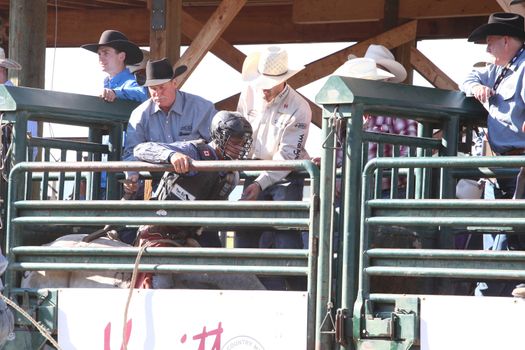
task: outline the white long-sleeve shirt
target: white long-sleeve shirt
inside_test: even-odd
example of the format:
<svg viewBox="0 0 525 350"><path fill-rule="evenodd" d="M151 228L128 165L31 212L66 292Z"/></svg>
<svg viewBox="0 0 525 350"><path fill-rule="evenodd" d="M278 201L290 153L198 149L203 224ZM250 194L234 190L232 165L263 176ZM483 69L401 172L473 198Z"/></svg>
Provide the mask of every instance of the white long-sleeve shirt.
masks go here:
<svg viewBox="0 0 525 350"><path fill-rule="evenodd" d="M247 85L241 94L237 109L250 123L253 129L253 144L248 158L267 160L292 160L309 159L305 146L311 121L311 110L307 101L287 84L285 89L269 103L264 100L262 91ZM290 171L264 171L256 180L263 190L287 176Z"/></svg>

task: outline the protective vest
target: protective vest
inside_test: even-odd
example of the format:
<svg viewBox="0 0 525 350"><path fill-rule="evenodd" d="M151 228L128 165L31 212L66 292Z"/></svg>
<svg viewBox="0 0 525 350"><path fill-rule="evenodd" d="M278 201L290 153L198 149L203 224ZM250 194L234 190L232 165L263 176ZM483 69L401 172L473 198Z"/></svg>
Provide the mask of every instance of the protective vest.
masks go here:
<svg viewBox="0 0 525 350"><path fill-rule="evenodd" d="M192 176L182 175L172 172L167 172L163 175L153 199L162 200L225 200L238 183L239 176L237 172L209 172L199 172ZM207 144L195 142L194 144L197 148L201 160L216 160L215 154Z"/></svg>

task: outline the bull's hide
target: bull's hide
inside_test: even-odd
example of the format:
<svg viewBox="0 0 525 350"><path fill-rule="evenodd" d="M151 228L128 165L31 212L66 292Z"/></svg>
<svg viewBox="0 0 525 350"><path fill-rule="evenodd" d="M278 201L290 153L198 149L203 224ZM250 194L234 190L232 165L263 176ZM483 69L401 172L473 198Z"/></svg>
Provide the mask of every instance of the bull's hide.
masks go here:
<svg viewBox="0 0 525 350"><path fill-rule="evenodd" d="M127 288L131 279L131 274L111 271L33 271L29 272L25 272L21 283L21 287L26 288L111 288ZM100 238L88 243L81 241L85 234L72 234L61 237L54 241L45 245L55 247L69 247L73 248L84 247L96 248L111 247L131 247L123 242L113 240L106 238Z"/></svg>
<svg viewBox="0 0 525 350"><path fill-rule="evenodd" d="M132 273L123 273L107 271L26 271L22 279L21 288L112 288L129 288ZM182 273L180 274L164 274L154 277L154 288L201 289L261 290L265 287L254 274L221 274L193 273ZM131 247L125 243L107 238L100 238L88 243L82 242L83 234L71 234L59 238L45 246L62 247Z"/></svg>

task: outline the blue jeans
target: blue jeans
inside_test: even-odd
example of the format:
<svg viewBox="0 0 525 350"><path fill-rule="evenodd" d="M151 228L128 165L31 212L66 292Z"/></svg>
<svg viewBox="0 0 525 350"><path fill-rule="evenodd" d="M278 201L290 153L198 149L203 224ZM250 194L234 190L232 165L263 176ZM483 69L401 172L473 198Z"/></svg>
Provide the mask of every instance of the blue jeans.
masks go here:
<svg viewBox="0 0 525 350"><path fill-rule="evenodd" d="M301 231L293 230L272 230L255 228L252 230L244 230L235 232L235 248L265 248L288 249L303 249L303 244L301 235ZM303 196L304 179L293 179L288 182L281 184L276 184L269 187L260 193L257 200L283 201L301 201ZM261 281L267 289L276 290L306 290L306 280L302 277L273 277L260 277ZM253 180L245 180L244 189L253 182Z"/></svg>

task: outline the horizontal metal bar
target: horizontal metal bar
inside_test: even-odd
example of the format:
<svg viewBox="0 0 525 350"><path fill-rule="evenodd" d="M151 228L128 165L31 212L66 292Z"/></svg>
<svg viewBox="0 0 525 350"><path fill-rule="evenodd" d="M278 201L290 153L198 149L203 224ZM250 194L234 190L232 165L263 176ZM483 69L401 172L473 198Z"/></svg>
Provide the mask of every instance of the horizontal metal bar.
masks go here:
<svg viewBox="0 0 525 350"><path fill-rule="evenodd" d="M381 143L385 144L400 145L416 147L425 148L440 148L442 140L438 139L419 137L409 136L393 134L389 134L377 132L371 132L369 131L362 134L363 141Z"/></svg>
<svg viewBox="0 0 525 350"><path fill-rule="evenodd" d="M11 176L16 172L22 172L27 171L31 172L40 171L105 171L109 172L126 171L152 171L156 172L169 171L173 171L173 166L170 164L155 164L144 162L116 161L110 161L106 162L22 162L17 164L11 171ZM311 161L303 160L272 161L254 160L249 160L235 161L191 161L190 170L195 171L239 170L286 170L295 171L304 170L308 171L310 175L318 175L319 170Z"/></svg>
<svg viewBox="0 0 525 350"><path fill-rule="evenodd" d="M50 148L53 149L62 149L74 151L82 151L100 153L109 153L109 149L108 145L100 144L91 142L81 141L74 141L62 139L43 138L37 137L33 137L29 139L28 144L29 146Z"/></svg>
<svg viewBox="0 0 525 350"><path fill-rule="evenodd" d="M525 156L485 157L457 157L447 156L445 157L421 157L415 158L409 157L387 158L380 157L370 160L366 165L364 169L364 173L369 175L379 168L441 168L496 167L520 167L525 166Z"/></svg>
<svg viewBox="0 0 525 350"><path fill-rule="evenodd" d="M458 208L481 209L525 209L525 200L517 200L499 199L495 200L473 199L400 199L373 199L366 202L369 207L373 209L382 208L388 209L392 208L399 209L451 209Z"/></svg>
<svg viewBox="0 0 525 350"><path fill-rule="evenodd" d="M275 210L294 210L307 211L310 207L310 203L305 201L217 201L206 200L184 201L158 201L130 200L126 201L118 200L101 200L97 201L73 200L64 201L54 200L41 201L39 200L27 200L23 201L18 201L14 204L17 209L67 209L71 210L78 209L101 209L110 210L126 208L126 210L145 209L153 210L164 209L181 209L188 210L192 209L207 210Z"/></svg>
<svg viewBox="0 0 525 350"><path fill-rule="evenodd" d="M415 277L435 277L458 278L487 279L517 279L515 280L525 279L525 270L501 270L471 269L442 268L418 267L390 267L374 266L363 269L365 273L371 276L392 276Z"/></svg>
<svg viewBox="0 0 525 350"><path fill-rule="evenodd" d="M506 261L525 260L525 251L491 251L469 250L458 250L424 249L403 249L381 248L375 248L366 251L365 254L371 258L396 258L403 259L405 258L431 260L436 259L472 260L485 260Z"/></svg>
<svg viewBox="0 0 525 350"><path fill-rule="evenodd" d="M204 273L248 273L289 276L308 275L308 267L285 267L263 266L247 266L225 265L217 265L213 266L205 265L191 265L149 264L139 264L138 269L143 272L166 272L189 273L193 272ZM61 270L68 271L113 271L132 272L134 269L134 264L97 264L75 263L30 263L23 262L19 263L9 263L9 269L19 271L42 271L40 270L53 271Z"/></svg>
<svg viewBox="0 0 525 350"><path fill-rule="evenodd" d="M88 217L68 217L46 216L36 216L32 217L19 217L12 220L12 224L35 225L47 224L58 225L139 225L145 224L164 225L197 226L222 227L229 227L233 226L240 227L247 227L268 226L282 228L290 228L307 229L310 223L309 219L264 218L228 218L206 217L193 218L183 217L116 217L112 216Z"/></svg>
<svg viewBox="0 0 525 350"><path fill-rule="evenodd" d="M365 219L365 224L372 225L392 225L415 226L430 226L428 225L437 226L435 225L444 226L483 226L487 225L496 226L525 226L525 218L519 218L505 217L507 218L491 217L487 218L481 217L433 217L428 212L429 216L416 217L411 216L374 217Z"/></svg>
<svg viewBox="0 0 525 350"><path fill-rule="evenodd" d="M145 249L143 256L193 257L197 256L201 257L246 258L256 257L262 259L308 259L308 250L300 249L260 249L238 248L233 249L219 248L190 248L180 247L172 248L150 247ZM69 255L102 256L137 256L139 249L138 247L125 247L103 248L81 247L60 247L38 246L21 246L12 248L12 252L16 255L52 255L65 256Z"/></svg>

